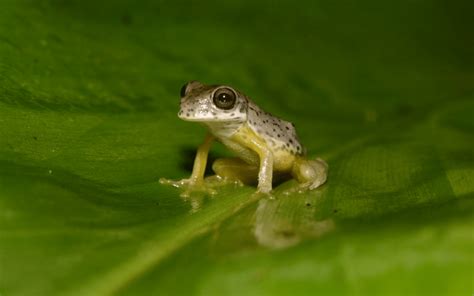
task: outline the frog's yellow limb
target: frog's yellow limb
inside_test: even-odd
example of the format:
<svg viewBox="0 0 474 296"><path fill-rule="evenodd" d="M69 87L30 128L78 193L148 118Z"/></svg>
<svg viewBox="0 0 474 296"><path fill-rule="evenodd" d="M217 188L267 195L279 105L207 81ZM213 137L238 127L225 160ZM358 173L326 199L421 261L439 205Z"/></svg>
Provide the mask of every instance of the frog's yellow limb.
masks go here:
<svg viewBox="0 0 474 296"><path fill-rule="evenodd" d="M320 186L326 182L327 178L328 165L325 161L319 158L315 160L309 160L301 157L297 157L293 165L292 174L294 177L300 184L299 189L307 189L311 190L316 188Z"/></svg>
<svg viewBox="0 0 474 296"><path fill-rule="evenodd" d="M191 192L196 191L202 191L207 192L211 194L215 194L217 192L215 190L207 186L204 182L204 175L206 167L209 151L212 143L216 138L209 133L202 144L198 148L194 162L192 174L191 174L190 178L177 181L162 178L159 180L161 184L171 185L175 187L180 188L184 187L186 189L182 192L181 196L185 197L189 196Z"/></svg>
<svg viewBox="0 0 474 296"><path fill-rule="evenodd" d="M211 145L215 138L211 134L207 134L204 141L198 148L194 162L192 173L190 179L193 184L203 184L204 176L207 163L208 156Z"/></svg>
<svg viewBox="0 0 474 296"><path fill-rule="evenodd" d="M241 145L250 149L258 155L259 161L258 186L257 185L258 192L263 193L269 193L272 189L273 165L273 155L266 142L247 126L243 126L239 131L232 136L232 139Z"/></svg>
<svg viewBox="0 0 474 296"><path fill-rule="evenodd" d="M219 176L226 179L239 181L246 184L255 184L258 177L259 168L255 165L249 164L239 158L223 158L215 160L212 166L213 171Z"/></svg>

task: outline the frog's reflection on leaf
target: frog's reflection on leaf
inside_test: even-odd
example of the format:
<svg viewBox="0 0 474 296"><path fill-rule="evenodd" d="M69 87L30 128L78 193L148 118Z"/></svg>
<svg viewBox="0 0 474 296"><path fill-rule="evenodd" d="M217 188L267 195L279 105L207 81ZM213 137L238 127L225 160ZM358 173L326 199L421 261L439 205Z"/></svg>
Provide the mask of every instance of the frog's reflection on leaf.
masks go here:
<svg viewBox="0 0 474 296"><path fill-rule="evenodd" d="M333 219L315 220L315 212L317 207L313 206L308 206L309 203L301 196L282 196L281 198L273 199L267 199L265 198L260 200L255 214L255 220L254 235L258 243L263 246L276 249L291 247L306 239L321 237L335 229L335 225Z"/></svg>
<svg viewBox="0 0 474 296"><path fill-rule="evenodd" d="M189 196L184 196L186 197L181 196L181 198L184 202L189 204L191 207L189 211L189 213L196 213L201 210L202 207L205 199L207 195L206 194L202 192L197 192L199 193L195 193Z"/></svg>
<svg viewBox="0 0 474 296"><path fill-rule="evenodd" d="M324 198L327 187L302 193L295 193L289 196L284 194L288 188L295 185L295 181L283 184L273 192L271 196L251 194L244 192L239 196L240 202L235 203L231 202L236 196L230 194L238 188L242 188L242 184L230 182L222 186L224 181L207 176L206 180L211 185L219 185L219 194L212 196L204 191L196 191L181 198L190 206L189 214L194 214L213 204L225 201L226 197L230 197L224 205L230 206L223 211L222 220L217 221L213 228L219 237L230 232L227 231L229 226L245 229L248 224L248 229L238 241L245 241L249 238L261 246L273 249L280 249L293 246L305 240L319 238L333 231L335 227L334 219L328 218L327 206L322 206L329 201ZM222 238L218 241L227 241ZM248 188L249 193L252 188Z"/></svg>

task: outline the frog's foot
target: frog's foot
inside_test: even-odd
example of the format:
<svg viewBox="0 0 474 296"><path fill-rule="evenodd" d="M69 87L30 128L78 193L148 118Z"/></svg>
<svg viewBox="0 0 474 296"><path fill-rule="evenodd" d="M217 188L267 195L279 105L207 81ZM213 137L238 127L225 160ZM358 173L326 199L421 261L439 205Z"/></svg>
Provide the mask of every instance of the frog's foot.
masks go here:
<svg viewBox="0 0 474 296"><path fill-rule="evenodd" d="M198 181L191 178L179 180L173 180L162 178L159 179L160 184L169 185L182 190L180 196L184 198L190 197L194 193L202 193L212 195L214 195L218 192L212 187L216 187L209 183L202 181L204 180Z"/></svg>
<svg viewBox="0 0 474 296"><path fill-rule="evenodd" d="M327 163L319 158L315 160L300 159L296 161L292 172L293 176L301 183L299 185L289 189L284 192L285 195L289 195L293 193L302 193L306 191L315 189L319 187L325 183L327 179L327 175L328 167Z"/></svg>
<svg viewBox="0 0 474 296"><path fill-rule="evenodd" d="M308 181L310 182L300 183L290 188L283 191L283 195L303 194L304 193L308 191L310 191L317 188L321 186L325 183L325 179L324 181L320 180L319 180Z"/></svg>

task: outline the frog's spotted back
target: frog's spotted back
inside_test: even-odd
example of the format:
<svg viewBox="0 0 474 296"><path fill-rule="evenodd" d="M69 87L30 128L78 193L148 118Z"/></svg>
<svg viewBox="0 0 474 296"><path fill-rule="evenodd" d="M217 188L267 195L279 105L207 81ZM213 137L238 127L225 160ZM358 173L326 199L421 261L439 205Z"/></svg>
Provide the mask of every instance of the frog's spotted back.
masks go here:
<svg viewBox="0 0 474 296"><path fill-rule="evenodd" d="M280 119L264 111L252 102L249 102L248 111L248 117L247 121L250 127L258 134L263 137L268 144L276 151L287 151L296 155L305 155L304 147L300 143L294 125L291 123Z"/></svg>

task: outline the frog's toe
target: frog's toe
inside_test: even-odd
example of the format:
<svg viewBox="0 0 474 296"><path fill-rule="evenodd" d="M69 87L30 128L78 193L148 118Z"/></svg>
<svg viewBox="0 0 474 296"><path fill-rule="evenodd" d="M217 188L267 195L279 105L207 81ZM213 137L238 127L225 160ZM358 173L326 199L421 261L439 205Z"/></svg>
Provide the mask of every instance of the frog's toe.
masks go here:
<svg viewBox="0 0 474 296"><path fill-rule="evenodd" d="M283 191L283 194L289 196L287 195L298 194L302 194L308 191L311 191L317 188L318 188L324 184L326 180L325 179L321 179L319 180L315 180L303 183L301 183Z"/></svg>
<svg viewBox="0 0 474 296"><path fill-rule="evenodd" d="M300 186L297 186L290 188L283 191L282 194L286 196L292 195L298 193L302 192L302 190Z"/></svg>
<svg viewBox="0 0 474 296"><path fill-rule="evenodd" d="M180 188L186 184L189 180L190 179L174 180L164 178L160 178L159 181L160 184L172 186L178 188Z"/></svg>
<svg viewBox="0 0 474 296"><path fill-rule="evenodd" d="M295 194L301 194L311 189L312 182L305 182L307 183L302 183L289 188L283 191L282 194L287 196Z"/></svg>
<svg viewBox="0 0 474 296"><path fill-rule="evenodd" d="M163 178L159 179L160 184L169 185L182 190L180 194L181 197L185 198L189 197L195 193L200 194L206 194L213 195L217 194L217 190L214 189L215 185L210 182L204 181L197 181L193 179L172 180Z"/></svg>
<svg viewBox="0 0 474 296"><path fill-rule="evenodd" d="M178 181L173 180L164 178L160 178L159 181L160 184L165 185L176 187L179 187Z"/></svg>
<svg viewBox="0 0 474 296"><path fill-rule="evenodd" d="M184 198L188 198L194 196L207 195L205 194L210 195L212 196L217 194L217 190L214 189L204 185L199 187L193 186L188 186L180 193L180 197Z"/></svg>
<svg viewBox="0 0 474 296"><path fill-rule="evenodd" d="M309 190L312 190L317 188L321 186L326 182L326 178L322 178L324 179L320 179L313 181L315 182L310 183L310 185L308 187Z"/></svg>

